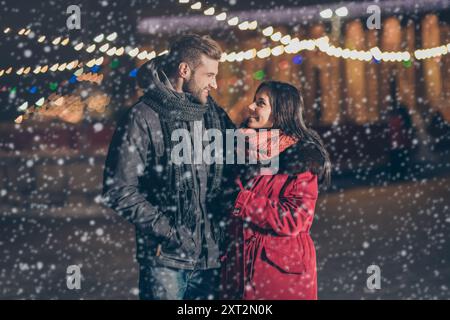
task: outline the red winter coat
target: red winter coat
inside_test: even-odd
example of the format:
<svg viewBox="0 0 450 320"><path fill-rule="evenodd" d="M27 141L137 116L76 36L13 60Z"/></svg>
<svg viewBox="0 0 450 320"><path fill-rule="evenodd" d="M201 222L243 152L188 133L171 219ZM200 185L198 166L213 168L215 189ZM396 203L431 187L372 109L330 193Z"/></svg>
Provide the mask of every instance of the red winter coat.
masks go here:
<svg viewBox="0 0 450 320"><path fill-rule="evenodd" d="M223 283L225 299L266 300L282 300L317 299L317 287L316 254L314 244L309 233L313 222L315 205L318 197L318 178L316 172L323 162L318 149L302 143L298 143L280 154L280 173L271 176L257 175L247 181L246 188L242 187L236 201L230 230L231 234L227 254L223 260Z"/></svg>

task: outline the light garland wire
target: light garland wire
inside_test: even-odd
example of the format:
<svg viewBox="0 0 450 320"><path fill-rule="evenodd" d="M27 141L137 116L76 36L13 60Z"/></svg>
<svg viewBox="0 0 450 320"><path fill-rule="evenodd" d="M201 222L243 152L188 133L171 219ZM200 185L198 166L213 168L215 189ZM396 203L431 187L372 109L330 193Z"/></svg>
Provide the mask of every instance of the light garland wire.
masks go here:
<svg viewBox="0 0 450 320"><path fill-rule="evenodd" d="M382 52L377 46L368 50L354 50L328 45L323 42L318 49L330 56L339 57L346 59L369 61L373 59L390 62L397 61L410 61L411 55L408 51L396 52ZM428 59L438 57L450 53L450 42L448 44L432 48L415 50L414 57L418 60ZM227 14L226 12L221 12L216 15L216 20L221 21L227 21L228 25L232 26L236 26L241 30L255 30L258 25L258 21L244 21L239 24L239 18L235 16L227 20ZM290 35L284 35L280 32L276 32L272 25L262 30L263 35L275 42L281 42L283 46L288 46L293 42L299 42L298 38L294 38ZM213 6L203 11L204 16L213 16L217 11ZM193 10L201 10L203 6L202 1L197 1L189 7ZM179 4L189 4L190 0L179 0ZM223 61L234 61L234 52L231 59L225 57ZM294 43L294 47L299 44Z"/></svg>

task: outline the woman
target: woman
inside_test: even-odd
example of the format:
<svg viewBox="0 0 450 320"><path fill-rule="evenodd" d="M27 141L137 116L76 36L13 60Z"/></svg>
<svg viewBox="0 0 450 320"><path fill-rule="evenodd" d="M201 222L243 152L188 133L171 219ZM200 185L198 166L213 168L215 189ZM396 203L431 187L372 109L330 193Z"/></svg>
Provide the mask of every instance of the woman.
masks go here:
<svg viewBox="0 0 450 320"><path fill-rule="evenodd" d="M302 116L303 104L300 92L290 84L272 81L262 83L257 90L254 101L249 107L249 117L243 134L251 135L246 155L257 155L259 160L269 160L279 156L279 169L275 175L262 175L260 165L246 166L237 181L240 191L235 202L230 229L227 253L223 260L223 298L253 300L259 299L277 300L317 299L316 255L314 245L309 233L313 221L315 205L318 195L318 182L323 181L329 185L331 167L329 157L318 134L305 126ZM278 129L280 133L278 138L274 130L268 135L260 129ZM274 136L278 142L272 145ZM251 128L254 136L249 133Z"/></svg>

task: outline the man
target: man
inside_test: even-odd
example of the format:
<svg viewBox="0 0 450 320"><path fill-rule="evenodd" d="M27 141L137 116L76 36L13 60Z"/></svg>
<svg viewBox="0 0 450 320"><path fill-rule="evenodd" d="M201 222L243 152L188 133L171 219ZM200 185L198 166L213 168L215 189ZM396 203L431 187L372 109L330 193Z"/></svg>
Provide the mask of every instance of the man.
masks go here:
<svg viewBox="0 0 450 320"><path fill-rule="evenodd" d="M140 265L140 276L139 283L141 299L166 299L170 300L193 299L216 299L219 286L220 251L219 246L224 226L224 213L220 207L221 199L216 199L222 192L224 172L222 163L216 162L211 164L192 162L174 163L172 152L178 141L172 141L172 133L176 130L187 130L194 141L194 130L218 129L222 131L235 127L226 114L209 95L210 90L217 88L216 78L222 52L220 46L210 38L196 35L188 35L180 38L172 44L168 55L153 59L141 68L138 74L138 80L145 93L139 102L131 108L118 126L111 143L105 166L103 197L107 205L136 226L137 258ZM183 156L192 159L194 155L192 150Z"/></svg>

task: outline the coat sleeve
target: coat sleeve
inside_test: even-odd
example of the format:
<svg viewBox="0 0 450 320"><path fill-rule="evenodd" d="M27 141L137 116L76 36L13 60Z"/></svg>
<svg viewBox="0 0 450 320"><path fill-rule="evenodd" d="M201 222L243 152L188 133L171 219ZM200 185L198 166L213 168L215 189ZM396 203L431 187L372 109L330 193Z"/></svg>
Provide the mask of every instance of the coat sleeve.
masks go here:
<svg viewBox="0 0 450 320"><path fill-rule="evenodd" d="M152 152L150 129L148 124L145 119L145 111L137 105L129 110L118 125L113 137L108 153L105 165L103 187L103 200L104 204L115 211L121 216L133 224L144 232L156 237L166 239L170 237L171 231L171 225L168 217L161 212L151 203L146 198L139 188L139 178L146 173L148 155Z"/></svg>
<svg viewBox="0 0 450 320"><path fill-rule="evenodd" d="M234 215L239 216L246 221L248 221L264 229L270 229L282 236L295 236L305 229L306 224L311 223L318 194L317 176L308 172L296 176L294 180L287 180L285 185L281 190L285 190L277 199L271 199L264 195L253 192L249 190L242 190L239 195L236 201Z"/></svg>

